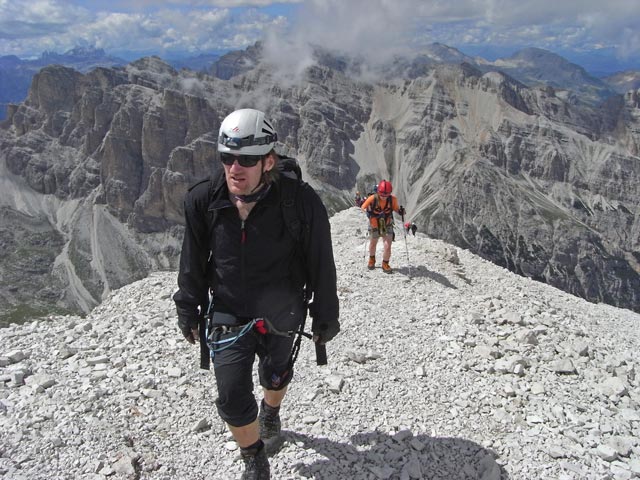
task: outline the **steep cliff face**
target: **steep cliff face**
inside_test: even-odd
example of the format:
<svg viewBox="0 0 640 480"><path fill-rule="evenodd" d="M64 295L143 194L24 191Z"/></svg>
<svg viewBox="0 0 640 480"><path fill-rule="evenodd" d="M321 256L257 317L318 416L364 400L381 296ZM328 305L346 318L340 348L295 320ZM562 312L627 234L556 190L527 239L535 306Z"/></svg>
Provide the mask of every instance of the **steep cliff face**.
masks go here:
<svg viewBox="0 0 640 480"><path fill-rule="evenodd" d="M42 258L23 252L24 259L56 278L54 303L61 308L88 311L113 289L145 276L153 268L177 268L183 222L182 201L188 186L219 167L215 160L217 130L222 118L239 105L262 106L277 125L285 144L281 150L299 156L305 173L335 210L347 206L349 195L338 193L353 186L359 167L348 157L368 115L365 89L353 84L345 76L323 66L309 71L305 86L291 85L284 90L270 71L258 68L230 82L186 71L179 73L153 56L133 63L122 69L97 69L85 75L68 68L57 66L47 67L35 76L27 101L12 107L0 133L0 163L10 177L8 191L0 204L14 215L0 229L8 234L23 216L32 220L40 217L46 203L46 222L57 240L49 244L50 255L43 264ZM11 296L3 315L24 304L39 304L36 294L43 288L38 283ZM4 278L0 290L12 289L17 277Z"/></svg>
<svg viewBox="0 0 640 480"><path fill-rule="evenodd" d="M366 158L375 147L385 164L377 172L395 181L394 186L414 219L428 234L474 251L502 266L594 301L601 301L635 309L640 308L637 198L640 194L640 160L637 156L638 112L633 93L628 94L622 103L598 110L572 105L555 96L552 89L529 89L500 73L483 74L463 66L434 69L430 75L400 85L388 85L378 89L366 131L356 148L356 161Z"/></svg>
<svg viewBox="0 0 640 480"><path fill-rule="evenodd" d="M181 201L187 186L196 179L207 175L214 163L210 143L198 139L219 124L219 116L205 98L185 92L198 82L197 78L183 78L164 63L152 58L132 64L125 69L97 69L85 75L64 67L47 67L35 76L28 98L23 104L13 108L1 134L0 153L8 174L15 176L16 181L2 203L8 211L21 213L31 219L38 218L40 208L33 203L47 204L47 221L59 240L48 245L55 254L44 263L25 253L23 261L37 264L57 279L55 302L60 308L88 311L112 289L143 277L152 269L176 267L180 230L169 231L181 221ZM8 305L38 304L39 285L12 296ZM15 221L3 225L4 232L11 231ZM4 282L7 287L15 281L15 275Z"/></svg>
<svg viewBox="0 0 640 480"><path fill-rule="evenodd" d="M146 275L151 269L176 268L182 232L182 198L188 186L220 166L215 161L216 134L222 117L238 107L251 106L263 109L276 125L281 141L279 151L299 158L306 179L319 191L331 213L349 205L355 189L365 191L382 178L390 179L402 203L422 231L469 249L505 267L593 300L640 310L638 226L640 119L639 92L631 91L596 108L573 102L552 87L530 88L500 72L485 72L467 63L456 66L423 62L419 73L372 83L351 78L343 61L312 66L296 82L259 63L226 80L184 70L179 72L152 56L121 68L99 68L85 75L63 67L46 67L35 78L27 101L11 108L0 132L0 164L4 191L0 204L5 214L0 234L14 250L24 221L51 231L50 256L24 255L25 261L48 272L51 280L41 303L87 311L112 289ZM36 302L44 287L35 283L6 296L11 307ZM8 291L21 275L3 276L0 291Z"/></svg>

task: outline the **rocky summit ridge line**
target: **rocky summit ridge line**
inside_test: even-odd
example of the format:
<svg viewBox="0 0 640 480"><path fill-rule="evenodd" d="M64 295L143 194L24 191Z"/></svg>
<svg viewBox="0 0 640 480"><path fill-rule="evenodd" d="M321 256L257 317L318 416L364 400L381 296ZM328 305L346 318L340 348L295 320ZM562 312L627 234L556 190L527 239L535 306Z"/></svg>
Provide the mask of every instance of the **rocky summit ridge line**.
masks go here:
<svg viewBox="0 0 640 480"><path fill-rule="evenodd" d="M306 179L317 188L331 213L349 207L356 189L365 192L383 177L391 180L399 197L421 232L475 252L503 267L591 300L640 310L639 242L640 168L640 92L634 89L598 104L567 89L568 78L585 78L586 72L561 78L562 86L525 85L545 64L532 71L530 64L546 60L538 50L505 62L512 77L490 65L470 62L440 46L437 53L396 61L377 72L378 77L366 76L364 65L324 51L298 78L288 77L261 60L259 44L238 57L221 59L226 80L201 73L178 71L154 56L117 68L97 68L85 74L60 66L46 67L35 76L26 102L9 107L8 118L0 130L0 241L6 254L0 259L0 313L5 322L43 313L53 308L87 312L117 288L159 269L176 267L182 232L182 199L187 186L214 169L215 135L221 118L240 105L262 108L277 127L281 152L299 158ZM460 58L460 64L439 63L435 57ZM514 78L524 58L527 68L520 80ZM570 68L554 57L553 69ZM591 92L597 85L590 83L582 86Z"/></svg>
<svg viewBox="0 0 640 480"><path fill-rule="evenodd" d="M285 444L271 460L273 479L366 480L457 479L496 480L632 479L640 477L640 386L638 382L639 314L602 304L594 305L549 286L511 273L468 252L422 235L407 237L406 253L397 247L392 258L394 275L365 269L365 216L354 207L331 217L343 330L328 346L329 365L316 367L311 342L304 341L287 400L281 411ZM227 480L239 477L243 468L237 447L214 410L215 382L212 373L198 370L199 351L181 338L171 296L176 288L176 272L159 272L114 292L87 317L56 317L0 329L0 477L15 480L74 479Z"/></svg>

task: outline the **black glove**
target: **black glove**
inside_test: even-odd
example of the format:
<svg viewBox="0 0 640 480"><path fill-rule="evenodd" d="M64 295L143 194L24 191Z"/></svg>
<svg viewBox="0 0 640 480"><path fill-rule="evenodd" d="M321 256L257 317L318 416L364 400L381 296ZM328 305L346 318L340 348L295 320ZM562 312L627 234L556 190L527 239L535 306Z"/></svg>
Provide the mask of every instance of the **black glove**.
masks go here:
<svg viewBox="0 0 640 480"><path fill-rule="evenodd" d="M317 343L325 344L331 340L339 333L340 329L340 325L338 321L332 322L331 324L325 323L318 323L314 320L312 327L312 331L314 335L318 337Z"/></svg>
<svg viewBox="0 0 640 480"><path fill-rule="evenodd" d="M406 212L403 206L400 206L398 213L402 216L404 216Z"/></svg>
<svg viewBox="0 0 640 480"><path fill-rule="evenodd" d="M178 317L178 326L183 335L190 343L194 343L198 339L194 335L193 330L197 331L199 326L199 318L190 318Z"/></svg>

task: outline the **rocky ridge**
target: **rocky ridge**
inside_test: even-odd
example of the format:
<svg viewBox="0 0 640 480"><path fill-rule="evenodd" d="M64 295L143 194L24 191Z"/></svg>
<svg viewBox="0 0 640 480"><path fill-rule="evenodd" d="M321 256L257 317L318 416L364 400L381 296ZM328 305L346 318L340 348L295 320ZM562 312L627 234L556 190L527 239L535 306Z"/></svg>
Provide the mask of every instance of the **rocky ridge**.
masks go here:
<svg viewBox="0 0 640 480"><path fill-rule="evenodd" d="M299 158L305 177L320 193L331 213L349 207L356 189L365 193L382 178L390 179L410 218L427 234L478 253L501 266L585 298L640 311L639 222L640 186L640 117L636 90L595 106L573 101L562 88L528 86L501 72L483 70L441 45L406 65L399 61L383 80L355 75L347 58L325 52L295 79L260 59L259 46L227 59L228 80L188 71L177 71L156 57L145 58L121 68L95 70L85 75L62 67L47 67L35 78L27 102L12 107L9 119L0 130L0 173L7 171L8 194L0 198L0 206L19 212L5 218L35 217L65 242L52 242L46 283L62 287L42 292L40 287L12 290L14 284L26 281L13 275L0 279L0 296L9 310L34 303L85 312L100 302L109 292L156 269L176 268L182 230L182 197L188 186L215 168L215 133L222 117L238 106L262 107L277 128L281 141L278 151ZM26 229L16 220L4 227L7 246L19 243L13 232ZM32 266L39 260L35 245L25 262Z"/></svg>
<svg viewBox="0 0 640 480"><path fill-rule="evenodd" d="M595 305L538 282L511 273L464 250L421 235L396 238L392 258L393 276L365 269L365 218L355 207L331 217L341 308L342 333L328 345L329 366L316 367L310 343L305 341L297 364L297 371L282 412L286 443L271 460L274 479L479 479L483 480L576 479L628 479L640 477L640 387L638 383L639 314L602 304ZM178 331L171 295L175 288L176 272L162 272L120 288L85 318L70 316L48 318L0 329L0 476L13 479L236 479L242 472L237 447L214 412L215 384L212 374L197 370L198 350L184 341Z"/></svg>
<svg viewBox="0 0 640 480"><path fill-rule="evenodd" d="M53 52L43 52L39 58L26 60L12 55L0 56L0 120L4 119L8 103L22 102L26 98L32 78L41 68L53 64L65 65L82 72L87 72L98 66L106 67L126 65L127 61L106 54L104 50L100 49L81 47L77 47L60 54Z"/></svg>
<svg viewBox="0 0 640 480"><path fill-rule="evenodd" d="M634 70L630 70L617 73L604 78L603 80L619 93L624 94L632 90L636 90L640 89L640 71Z"/></svg>
<svg viewBox="0 0 640 480"><path fill-rule="evenodd" d="M522 82L530 86L541 85L547 85L560 90L569 90L567 94L573 97L572 101L577 102L598 103L614 94L608 83L589 74L581 67L568 61L560 56L543 49L535 48L525 48L506 58L502 58L490 63L491 66L512 76Z"/></svg>

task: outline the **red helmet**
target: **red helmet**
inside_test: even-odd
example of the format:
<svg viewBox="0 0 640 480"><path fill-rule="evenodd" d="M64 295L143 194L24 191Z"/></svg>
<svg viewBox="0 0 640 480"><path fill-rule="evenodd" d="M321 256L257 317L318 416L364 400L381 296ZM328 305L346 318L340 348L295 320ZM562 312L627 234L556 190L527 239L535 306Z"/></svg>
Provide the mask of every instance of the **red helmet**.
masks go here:
<svg viewBox="0 0 640 480"><path fill-rule="evenodd" d="M391 195L392 189L392 183L386 180L382 180L378 185L378 194L385 195Z"/></svg>

